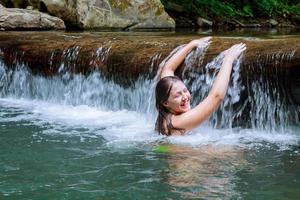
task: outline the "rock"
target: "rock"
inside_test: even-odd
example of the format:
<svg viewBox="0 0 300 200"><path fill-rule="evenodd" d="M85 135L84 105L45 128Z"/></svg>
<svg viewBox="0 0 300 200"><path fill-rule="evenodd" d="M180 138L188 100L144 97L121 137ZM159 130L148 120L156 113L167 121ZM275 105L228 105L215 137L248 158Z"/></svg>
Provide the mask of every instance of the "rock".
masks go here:
<svg viewBox="0 0 300 200"><path fill-rule="evenodd" d="M6 8L0 5L0 28L2 28L6 30L23 29L64 29L65 27L64 22L60 19L56 17L51 16L47 14L41 13L39 11L22 9L14 8Z"/></svg>
<svg viewBox="0 0 300 200"><path fill-rule="evenodd" d="M22 56L20 61L27 63L30 68L35 72L48 73L51 75L51 70L55 74L59 68L66 50L73 50L79 47L80 51L76 59L72 64L76 65L75 71L79 73L85 73L91 70L97 69L104 73L120 75L126 72L126 77L137 76L141 74L149 74L149 67L155 57L156 64L161 62L175 47L186 42L199 37L200 36L184 36L178 37L177 35L165 37L166 36L153 36L146 38L144 34L138 35L126 35L115 33L99 33L95 34L87 33L56 33L50 32L28 33L16 32L10 33L4 32L0 34L0 47L4 52L7 62L13 62L12 56L17 52ZM247 46L247 51L244 56L241 68L243 72L242 75L258 74L263 70L278 74L289 68L295 67L299 70L300 56L300 37L278 37L274 39L264 39L254 38L250 39L241 37L235 38L214 37L213 42L210 46L202 63L203 66L214 58L221 52L229 48L230 46L239 42L244 42ZM100 49L109 49L107 56L106 63L95 66L97 60L95 52ZM100 63L102 59L97 58Z"/></svg>
<svg viewBox="0 0 300 200"><path fill-rule="evenodd" d="M33 10L33 6L27 6L26 9L29 10Z"/></svg>
<svg viewBox="0 0 300 200"><path fill-rule="evenodd" d="M279 27L292 28L296 27L295 26L289 23L285 22L278 24Z"/></svg>
<svg viewBox="0 0 300 200"><path fill-rule="evenodd" d="M165 11L173 18L176 24L176 28L180 29L183 28L183 29L190 28L199 28L199 26L197 20L199 16L195 15L195 13L192 13L188 11L187 10L179 1L174 2L174 1L161 0L161 1L164 6Z"/></svg>
<svg viewBox="0 0 300 200"><path fill-rule="evenodd" d="M269 22L271 25L272 26L274 27L278 25L278 22L276 20L272 19L270 19Z"/></svg>
<svg viewBox="0 0 300 200"><path fill-rule="evenodd" d="M95 0L91 1L87 0L74 0L70 1L66 0L37 0L33 1L29 1L29 4L37 8L41 11L46 11L52 15L63 19L67 26L83 29L108 28L112 28L127 29L129 26L131 29L146 28L174 28L175 26L174 20L168 16L159 0L126 0L122 1L116 0Z"/></svg>
<svg viewBox="0 0 300 200"><path fill-rule="evenodd" d="M244 27L251 28L258 28L262 26L259 24L244 24Z"/></svg>
<svg viewBox="0 0 300 200"><path fill-rule="evenodd" d="M246 27L244 26L246 25L241 22L235 19L232 20L237 24L234 26L239 27Z"/></svg>
<svg viewBox="0 0 300 200"><path fill-rule="evenodd" d="M197 23L199 26L200 27L212 27L213 23L210 21L206 19L200 17L198 18L197 19Z"/></svg>
<svg viewBox="0 0 300 200"><path fill-rule="evenodd" d="M4 3L10 7L19 8L25 8L27 5L27 0L4 0Z"/></svg>

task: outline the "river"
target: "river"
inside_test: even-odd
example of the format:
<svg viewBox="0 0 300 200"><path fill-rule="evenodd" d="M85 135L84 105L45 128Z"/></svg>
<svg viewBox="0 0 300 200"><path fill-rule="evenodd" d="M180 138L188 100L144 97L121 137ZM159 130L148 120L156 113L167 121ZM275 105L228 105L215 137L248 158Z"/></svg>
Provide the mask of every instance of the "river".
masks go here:
<svg viewBox="0 0 300 200"><path fill-rule="evenodd" d="M45 76L34 73L23 62L15 62L13 67L7 65L0 57L0 199L155 199L298 199L300 195L300 151L299 105L287 101L281 97L281 84L260 80L247 85L241 80L239 68L240 60L236 63L228 96L216 114L207 122L185 136L163 137L154 131L155 115L153 94L154 78L140 77L129 87L121 85L103 76L101 72L95 71L88 74L75 74L65 70L65 60L61 62L60 73L52 76ZM195 96L193 105L206 95L216 74L191 72L194 78L185 80ZM222 53L207 66L205 70L216 70L222 58ZM194 56L200 56L194 52L185 63L188 67L194 64ZM245 112L249 117L243 119Z"/></svg>

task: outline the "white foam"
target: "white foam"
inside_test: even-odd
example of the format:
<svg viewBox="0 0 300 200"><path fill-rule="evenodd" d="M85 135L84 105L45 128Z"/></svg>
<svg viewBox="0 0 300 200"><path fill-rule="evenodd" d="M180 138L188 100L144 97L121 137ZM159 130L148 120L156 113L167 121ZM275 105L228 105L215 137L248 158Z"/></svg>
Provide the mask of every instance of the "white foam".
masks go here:
<svg viewBox="0 0 300 200"><path fill-rule="evenodd" d="M297 145L299 141L299 136L295 132L291 131L285 133L281 132L272 132L264 130L246 129L215 129L204 125L197 129L192 133L187 135L183 137L178 136L170 137L169 139L171 143L187 145L192 146L206 145L210 144L215 145L222 145L237 146L243 148L251 148L256 146L260 146L263 143L270 143L275 145L281 149L285 149L292 145Z"/></svg>
<svg viewBox="0 0 300 200"><path fill-rule="evenodd" d="M50 127L50 129L45 130L44 133L51 134L72 134L73 131L66 131L67 128L72 129L76 129L81 128L86 129L94 134L99 134L108 140L119 140L140 141L157 139L156 135L153 130L153 123L148 121L146 117L134 111L121 110L117 111L106 110L101 108L84 105L73 106L71 105L64 105L35 100L5 98L1 98L0 101L0 107L5 107L9 109L21 109L24 111L17 114L19 115L7 116L0 116L0 122L15 121L15 122L22 121L30 121L36 125L43 127Z"/></svg>
<svg viewBox="0 0 300 200"><path fill-rule="evenodd" d="M102 108L83 105L74 106L72 105L64 105L35 100L7 98L0 98L0 108L8 110L12 113L16 111L14 115L10 116L4 115L0 116L0 122L13 121L17 122L22 121L28 121L45 129L41 134L61 134L76 135L81 134L90 135L91 137L100 136L104 138L108 144L128 145L136 142L151 143L164 138L153 131L154 127L154 120L150 120L146 116L134 111L123 110L115 111L107 110ZM287 133L265 131L250 129L216 129L212 128L207 125L203 125L191 133L184 136L173 136L166 139L171 143L192 146L198 146L210 144L217 145L223 145L236 146L244 148L251 148L265 142L275 144L281 149L285 149L291 145L298 145L299 137L295 132L291 131Z"/></svg>

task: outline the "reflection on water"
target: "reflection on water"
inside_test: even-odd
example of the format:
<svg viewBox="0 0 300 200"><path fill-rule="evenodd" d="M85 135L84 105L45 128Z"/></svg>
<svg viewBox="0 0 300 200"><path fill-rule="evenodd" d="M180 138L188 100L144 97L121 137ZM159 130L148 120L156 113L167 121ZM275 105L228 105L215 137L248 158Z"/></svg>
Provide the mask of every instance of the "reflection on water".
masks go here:
<svg viewBox="0 0 300 200"><path fill-rule="evenodd" d="M175 187L175 192L179 192L184 198L196 198L205 199L222 197L222 199L235 199L239 197L239 193L235 191L236 175L236 172L248 165L246 159L245 161L243 150L241 149L230 146L212 145L207 145L195 148L176 145L169 145L168 150L167 161L169 165L168 184L169 184Z"/></svg>
<svg viewBox="0 0 300 200"><path fill-rule="evenodd" d="M195 33L203 35L203 34L207 34L219 36L226 36L235 37L239 36L248 37L273 37L287 35L289 36L294 35L299 35L300 33L300 32L299 28L292 28L287 27L283 28L241 28L232 30L216 29L205 29L201 28L197 30L189 31L185 29L178 30L181 34L189 32L191 34L195 34Z"/></svg>

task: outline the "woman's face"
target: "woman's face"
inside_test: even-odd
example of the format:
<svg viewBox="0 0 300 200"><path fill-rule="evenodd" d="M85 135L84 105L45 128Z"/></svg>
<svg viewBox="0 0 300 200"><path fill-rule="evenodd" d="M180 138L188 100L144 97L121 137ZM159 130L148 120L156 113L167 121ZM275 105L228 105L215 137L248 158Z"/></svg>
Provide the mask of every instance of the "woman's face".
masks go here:
<svg viewBox="0 0 300 200"><path fill-rule="evenodd" d="M190 93L183 82L181 81L177 81L175 82L174 82L167 101L164 104L165 108L166 107L172 112L176 114L180 114L190 110L190 103L191 97Z"/></svg>

